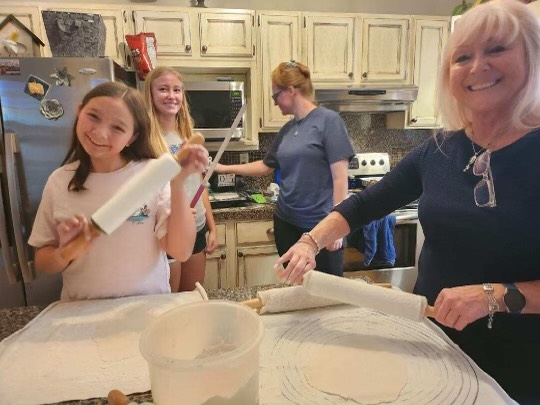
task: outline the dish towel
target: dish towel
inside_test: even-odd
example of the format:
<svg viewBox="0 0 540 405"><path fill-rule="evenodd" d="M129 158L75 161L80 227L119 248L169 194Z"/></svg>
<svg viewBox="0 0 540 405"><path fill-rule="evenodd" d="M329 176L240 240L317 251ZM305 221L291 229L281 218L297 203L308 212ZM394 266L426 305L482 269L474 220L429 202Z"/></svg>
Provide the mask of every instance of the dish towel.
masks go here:
<svg viewBox="0 0 540 405"><path fill-rule="evenodd" d="M141 333L150 322L162 313L187 303L203 301L205 295L198 289L191 292L68 302L58 301L50 305L22 329L0 342L0 404L6 405L42 404L107 396L109 390L118 389L127 394L151 390L147 364L139 351L139 341Z"/></svg>
<svg viewBox="0 0 540 405"><path fill-rule="evenodd" d="M393 236L396 220L395 215L388 215L380 219L372 221L364 226L360 229L350 234L347 238L347 242L348 246L354 247L364 254L364 266L386 266L390 267L394 266L396 257Z"/></svg>

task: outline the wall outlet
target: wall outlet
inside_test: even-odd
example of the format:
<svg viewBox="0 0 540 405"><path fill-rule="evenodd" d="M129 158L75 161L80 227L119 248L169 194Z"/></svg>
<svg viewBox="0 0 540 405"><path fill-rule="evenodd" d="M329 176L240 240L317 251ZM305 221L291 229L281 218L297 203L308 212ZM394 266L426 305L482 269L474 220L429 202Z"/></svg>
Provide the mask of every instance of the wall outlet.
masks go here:
<svg viewBox="0 0 540 405"><path fill-rule="evenodd" d="M240 153L239 156L239 160L240 164L244 164L249 162L249 154L247 153Z"/></svg>

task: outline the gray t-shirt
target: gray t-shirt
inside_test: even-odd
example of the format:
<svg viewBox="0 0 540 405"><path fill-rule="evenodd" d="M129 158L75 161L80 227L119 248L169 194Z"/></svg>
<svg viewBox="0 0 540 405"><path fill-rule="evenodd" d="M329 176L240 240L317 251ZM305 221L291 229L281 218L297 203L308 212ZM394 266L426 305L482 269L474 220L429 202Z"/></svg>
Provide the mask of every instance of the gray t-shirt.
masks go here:
<svg viewBox="0 0 540 405"><path fill-rule="evenodd" d="M263 160L266 165L273 168L280 168L281 174L280 192L275 212L278 217L287 222L302 228L311 228L329 213L333 207L333 182L330 165L338 161L351 158L354 154L344 122L337 113L322 107L317 107L302 119L298 120L293 119L284 125L279 132Z"/></svg>

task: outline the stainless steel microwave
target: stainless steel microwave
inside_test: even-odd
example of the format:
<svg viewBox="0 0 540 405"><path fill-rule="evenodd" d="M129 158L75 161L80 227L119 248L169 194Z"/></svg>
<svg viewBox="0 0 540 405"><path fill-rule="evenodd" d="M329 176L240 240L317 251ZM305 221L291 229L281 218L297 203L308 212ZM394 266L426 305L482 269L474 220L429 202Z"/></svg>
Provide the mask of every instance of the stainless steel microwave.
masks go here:
<svg viewBox="0 0 540 405"><path fill-rule="evenodd" d="M194 123L194 128L202 133L207 141L217 141L222 140L227 136L235 118L240 109L245 102L244 86L244 82L224 81L202 81L200 82L184 82L184 88L186 97ZM231 140L238 140L244 136L244 128L243 124L244 118L242 118L238 127L233 134Z"/></svg>

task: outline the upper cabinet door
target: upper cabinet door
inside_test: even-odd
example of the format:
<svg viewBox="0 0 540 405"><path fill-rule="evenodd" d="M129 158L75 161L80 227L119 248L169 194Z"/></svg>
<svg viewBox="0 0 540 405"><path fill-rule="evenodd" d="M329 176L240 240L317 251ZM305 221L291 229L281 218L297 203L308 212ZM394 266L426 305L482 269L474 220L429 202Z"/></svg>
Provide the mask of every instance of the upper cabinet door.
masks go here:
<svg viewBox="0 0 540 405"><path fill-rule="evenodd" d="M40 20L41 20L38 6L18 6L0 5L0 22L4 21L7 16L11 14L33 33L44 42L46 38L42 34ZM36 48L36 53L32 53L33 42L29 35L19 35L18 42L22 43L25 47L20 50L19 56L41 56L37 52L37 48L41 54L43 51L42 47ZM5 39L9 38L10 34L15 31L20 32L19 27L13 24L7 23L0 32L0 38ZM0 54L0 56L18 56L10 53L4 49Z"/></svg>
<svg viewBox="0 0 540 405"><path fill-rule="evenodd" d="M51 5L49 2L42 10L66 11L71 12L98 14L102 16L106 29L105 56L109 56L122 66L128 65L129 57L129 51L126 45L124 35L129 31L125 27L127 20L126 11L120 6L110 6L101 4L99 6L88 6L80 4L68 4L60 3ZM47 48L46 56L51 56L50 47Z"/></svg>
<svg viewBox="0 0 540 405"><path fill-rule="evenodd" d="M354 82L354 17L347 17L312 15L305 15L304 20L306 30L305 35L305 46L308 67L310 68L313 82L319 82L350 83Z"/></svg>
<svg viewBox="0 0 540 405"><path fill-rule="evenodd" d="M288 115L284 116L279 108L275 106L272 98L271 79L271 72L275 68L282 62L293 60L298 61L300 57L300 53L299 49L300 43L300 13L293 15L262 14L258 16L259 34L259 44L260 54L259 63L261 75L262 113L262 122L261 126L265 128L279 128L292 117Z"/></svg>
<svg viewBox="0 0 540 405"><path fill-rule="evenodd" d="M222 12L218 13L204 12L200 13L200 49L201 57L223 56L230 56L253 57L255 53L254 40L253 42L254 11L236 11L232 10L229 12Z"/></svg>
<svg viewBox="0 0 540 405"><path fill-rule="evenodd" d="M419 89L417 99L411 106L409 116L408 126L413 127L434 127L439 125L435 112L435 99L437 78L441 63L442 52L447 40L449 31L449 23L448 19L427 19L417 18L415 22L414 37L413 82Z"/></svg>
<svg viewBox="0 0 540 405"><path fill-rule="evenodd" d="M363 18L362 43L361 83L378 82L398 82L405 83L408 79L407 70L408 38L409 18Z"/></svg>
<svg viewBox="0 0 540 405"><path fill-rule="evenodd" d="M143 32L151 32L155 34L157 45L157 56L192 56L192 43L190 23L190 14L186 12L170 10L166 11L146 10L140 10L138 9L133 11L133 19L136 33Z"/></svg>

